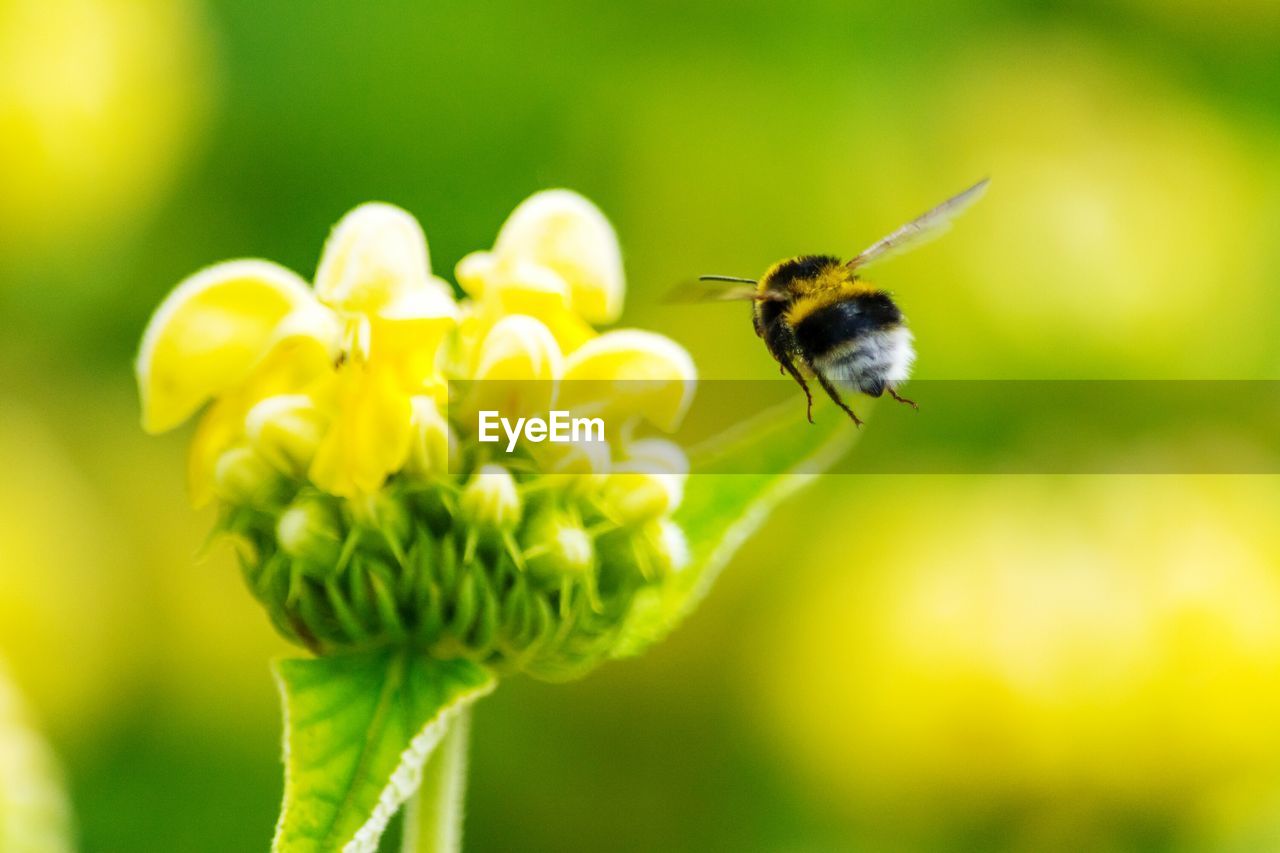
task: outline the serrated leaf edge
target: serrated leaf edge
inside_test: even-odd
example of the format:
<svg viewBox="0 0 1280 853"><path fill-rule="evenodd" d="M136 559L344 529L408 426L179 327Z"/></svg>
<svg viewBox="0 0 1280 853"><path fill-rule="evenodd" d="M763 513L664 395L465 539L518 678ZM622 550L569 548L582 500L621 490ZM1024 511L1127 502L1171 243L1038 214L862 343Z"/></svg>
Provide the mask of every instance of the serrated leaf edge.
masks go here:
<svg viewBox="0 0 1280 853"><path fill-rule="evenodd" d="M496 679L490 678L485 684L462 693L455 701L445 708L412 739L409 746L401 754L401 759L382 792L370 817L343 848L342 853L375 853L382 835L391 819L403 804L416 793L422 782L423 768L431 754L443 738L454 718L473 702L493 691L496 686Z"/></svg>
<svg viewBox="0 0 1280 853"><path fill-rule="evenodd" d="M418 791L426 762L447 731L449 725L460 712L478 699L491 693L497 687L497 679L491 675L486 682L459 694L452 703L445 707L415 735L406 749L402 751L399 763L381 793L370 817L342 848L342 853L376 853L382 835L391 819L402 805ZM289 789L290 747L290 705L286 700L282 705L284 718L283 757L286 774L285 789ZM271 848L275 852L284 826L285 810L282 809ZM282 695L287 695L282 674L273 666L273 676Z"/></svg>

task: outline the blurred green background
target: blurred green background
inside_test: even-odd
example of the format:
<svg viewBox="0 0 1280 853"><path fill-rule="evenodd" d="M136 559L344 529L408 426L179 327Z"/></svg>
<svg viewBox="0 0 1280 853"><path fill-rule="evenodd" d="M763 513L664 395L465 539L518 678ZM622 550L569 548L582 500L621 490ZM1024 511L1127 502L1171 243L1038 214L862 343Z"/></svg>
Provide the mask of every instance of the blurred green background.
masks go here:
<svg viewBox="0 0 1280 853"><path fill-rule="evenodd" d="M993 190L948 238L876 272L913 320L923 378L1275 378L1280 364L1280 6L1271 0L828 2L255 2L236 0L0 0L0 652L66 769L84 851L265 850L281 796L278 712L266 660L283 652L223 549L199 552L211 520L187 509L181 476L185 435L146 439L138 428L130 360L149 311L182 276L219 259L262 255L310 275L329 226L357 202L378 198L405 206L424 223L437 271L491 242L508 210L535 189L568 185L595 200L616 223L627 256L628 323L661 329L689 346L706 377L767 378L774 370L740 306L662 307L660 293L702 271L754 276L779 257L821 250L845 255L986 173ZM565 687L512 679L477 710L466 842L471 851L1252 851L1280 849L1280 486L1274 477L833 477L783 509L745 549L702 610L661 648Z"/></svg>

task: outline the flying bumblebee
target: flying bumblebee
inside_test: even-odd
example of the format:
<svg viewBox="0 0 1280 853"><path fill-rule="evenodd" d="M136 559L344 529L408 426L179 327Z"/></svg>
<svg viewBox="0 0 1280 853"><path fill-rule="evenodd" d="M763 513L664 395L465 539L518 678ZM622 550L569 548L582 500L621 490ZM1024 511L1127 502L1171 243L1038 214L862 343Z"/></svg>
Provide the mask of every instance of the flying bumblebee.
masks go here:
<svg viewBox="0 0 1280 853"><path fill-rule="evenodd" d="M907 379L914 357L913 339L901 311L888 293L861 279L860 271L873 263L910 250L947 231L953 219L979 199L988 187L986 178L880 239L848 261L829 255L805 255L775 263L759 280L717 275L700 276L703 287L683 296L688 300L753 300L753 326L784 374L790 374L806 393L810 424L812 420L813 397L801 368L807 369L833 401L860 427L863 422L841 398L838 385L878 398L884 393L916 409L916 404L896 392Z"/></svg>

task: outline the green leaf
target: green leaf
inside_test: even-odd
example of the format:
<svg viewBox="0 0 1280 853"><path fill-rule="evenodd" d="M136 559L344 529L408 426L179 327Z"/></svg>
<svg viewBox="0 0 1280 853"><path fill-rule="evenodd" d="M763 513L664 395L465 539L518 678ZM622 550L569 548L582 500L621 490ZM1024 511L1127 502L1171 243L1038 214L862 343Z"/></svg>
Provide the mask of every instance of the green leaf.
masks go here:
<svg viewBox="0 0 1280 853"><path fill-rule="evenodd" d="M860 434L840 412L822 412L816 425L807 423L803 408L790 404L766 412L690 454L694 473L689 477L681 506L674 518L686 534L690 551L690 564L670 583L643 591L635 602L613 656L620 657L638 654L663 637L703 599L719 574L744 542L762 525L774 508L838 461L853 445ZM699 470L759 472L770 473L695 473Z"/></svg>
<svg viewBox="0 0 1280 853"><path fill-rule="evenodd" d="M313 659L296 659L277 662L276 673L285 709L285 797L272 849L281 853L358 853L375 850L383 830L400 805L418 789L425 761L444 735L451 720L476 699L492 690L496 682L489 670L467 660L438 661L399 649Z"/></svg>

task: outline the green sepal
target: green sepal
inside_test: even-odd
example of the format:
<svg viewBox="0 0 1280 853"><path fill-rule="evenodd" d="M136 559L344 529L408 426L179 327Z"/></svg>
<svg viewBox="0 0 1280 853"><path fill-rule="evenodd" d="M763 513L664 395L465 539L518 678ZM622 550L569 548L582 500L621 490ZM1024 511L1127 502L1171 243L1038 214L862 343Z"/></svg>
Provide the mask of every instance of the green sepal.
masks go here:
<svg viewBox="0 0 1280 853"><path fill-rule="evenodd" d="M277 661L275 671L285 710L285 797L272 849L278 853L373 853L390 818L419 785L424 764L445 733L451 720L464 708L493 689L497 681L489 670L469 660L435 660L401 648L320 658Z"/></svg>

